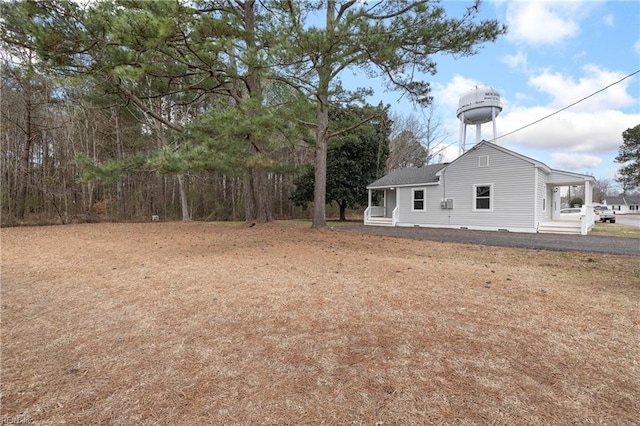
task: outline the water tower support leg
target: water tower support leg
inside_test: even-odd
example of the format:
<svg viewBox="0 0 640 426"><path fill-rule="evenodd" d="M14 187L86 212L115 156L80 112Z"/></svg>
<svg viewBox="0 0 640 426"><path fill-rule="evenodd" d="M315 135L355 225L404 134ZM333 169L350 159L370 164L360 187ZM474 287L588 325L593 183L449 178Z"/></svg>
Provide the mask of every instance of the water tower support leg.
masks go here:
<svg viewBox="0 0 640 426"><path fill-rule="evenodd" d="M465 144L466 136L466 126L464 122L464 116L460 121L460 142L459 140L460 155L461 155L465 152L466 148Z"/></svg>
<svg viewBox="0 0 640 426"><path fill-rule="evenodd" d="M493 133L493 140L495 140L497 136L496 119L496 108L494 107L492 107L492 115Z"/></svg>

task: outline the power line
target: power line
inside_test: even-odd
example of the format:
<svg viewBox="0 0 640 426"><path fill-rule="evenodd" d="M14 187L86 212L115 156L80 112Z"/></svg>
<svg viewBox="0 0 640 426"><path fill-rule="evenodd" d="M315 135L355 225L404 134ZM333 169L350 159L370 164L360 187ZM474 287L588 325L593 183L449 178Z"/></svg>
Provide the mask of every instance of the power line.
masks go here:
<svg viewBox="0 0 640 426"><path fill-rule="evenodd" d="M526 125L510 132L495 138L491 141L493 141L515 133L531 126L549 118L578 104L590 98L627 79L635 75L636 74L640 73L640 69L624 77L617 81L612 83L605 87L575 102L546 116L541 118Z"/></svg>

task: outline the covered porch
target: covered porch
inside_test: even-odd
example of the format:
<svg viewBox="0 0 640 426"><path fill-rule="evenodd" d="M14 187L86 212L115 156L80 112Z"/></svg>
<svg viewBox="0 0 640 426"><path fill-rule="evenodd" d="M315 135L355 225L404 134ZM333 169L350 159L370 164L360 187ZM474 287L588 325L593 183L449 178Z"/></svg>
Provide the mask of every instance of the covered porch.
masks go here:
<svg viewBox="0 0 640 426"><path fill-rule="evenodd" d="M364 213L364 224L378 226L395 226L398 220L397 195L396 187L390 187L388 188L368 188L368 203Z"/></svg>
<svg viewBox="0 0 640 426"><path fill-rule="evenodd" d="M565 233L586 235L592 230L595 222L595 216L593 208L593 187L595 182L593 178L585 179L583 175L575 175L571 173L554 171L546 187L545 201L550 200L548 208L544 208L545 214L540 219L538 225L538 233ZM577 213L562 214L562 210L571 208L580 209ZM583 202L576 206L571 202L580 198Z"/></svg>

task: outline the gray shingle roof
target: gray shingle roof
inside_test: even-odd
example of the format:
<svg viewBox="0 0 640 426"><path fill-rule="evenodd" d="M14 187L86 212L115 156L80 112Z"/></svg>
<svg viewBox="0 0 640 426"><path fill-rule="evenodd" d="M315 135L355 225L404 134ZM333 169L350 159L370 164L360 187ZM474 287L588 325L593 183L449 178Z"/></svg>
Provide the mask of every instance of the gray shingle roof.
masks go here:
<svg viewBox="0 0 640 426"><path fill-rule="evenodd" d="M640 204L640 197L634 196L625 196L619 195L621 196L616 196L606 197L606 201L608 205L631 205Z"/></svg>
<svg viewBox="0 0 640 426"><path fill-rule="evenodd" d="M436 173L443 169L448 163L443 163L441 164L434 164L421 167L410 167L392 170L391 172L369 185L368 188L373 188L388 187L406 185L414 185L439 182Z"/></svg>

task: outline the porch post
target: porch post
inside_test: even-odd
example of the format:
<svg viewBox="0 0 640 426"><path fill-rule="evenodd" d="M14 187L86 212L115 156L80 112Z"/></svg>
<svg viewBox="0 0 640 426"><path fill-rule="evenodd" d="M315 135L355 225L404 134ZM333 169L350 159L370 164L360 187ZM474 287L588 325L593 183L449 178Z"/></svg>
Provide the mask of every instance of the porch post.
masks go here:
<svg viewBox="0 0 640 426"><path fill-rule="evenodd" d="M560 187L558 186L553 185L552 188L553 195L552 200L553 205L552 206L552 218L556 218L558 214L562 207L561 204L561 194Z"/></svg>
<svg viewBox="0 0 640 426"><path fill-rule="evenodd" d="M372 190L370 189L368 189L368 207L371 207L372 203Z"/></svg>
<svg viewBox="0 0 640 426"><path fill-rule="evenodd" d="M591 181L586 181L584 182L585 188L585 205L591 205L593 201L593 190Z"/></svg>

